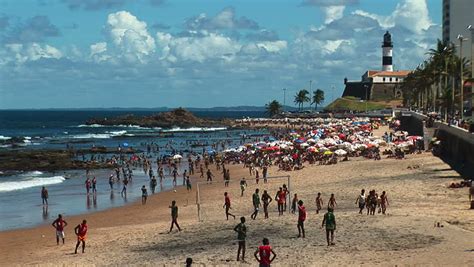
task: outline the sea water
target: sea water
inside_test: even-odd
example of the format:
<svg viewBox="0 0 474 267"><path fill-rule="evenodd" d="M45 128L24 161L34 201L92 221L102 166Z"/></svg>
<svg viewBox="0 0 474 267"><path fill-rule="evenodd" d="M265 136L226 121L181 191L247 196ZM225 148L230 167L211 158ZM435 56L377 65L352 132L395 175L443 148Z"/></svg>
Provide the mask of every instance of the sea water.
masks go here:
<svg viewBox="0 0 474 267"><path fill-rule="evenodd" d="M266 132L250 130L230 130L223 127L197 127L164 129L142 127L135 125L104 126L100 125L85 125L85 121L94 117L112 117L126 114L147 115L154 113L150 111L0 111L0 150L33 149L65 149L67 144L77 149L84 149L101 146L113 149L126 146L146 151L146 144L153 142L161 147L159 154L153 153L148 155L153 163L154 174L156 174L156 158L161 155L172 153L172 149L186 153L207 151L211 149L210 144L220 140L226 140L230 142L229 146L239 146L242 135L260 135ZM97 194L86 194L85 186L86 170L63 170L52 173L41 171L15 172L0 170L0 221L0 231L19 228L31 227L44 223L51 223L60 213L66 216L81 214L124 205L141 197L141 187L145 184L150 195L149 178L140 167L133 170L133 180L127 187L127 197L121 196L122 185L116 183L111 191L107 179L114 170L92 170L88 177L97 177ZM197 112L198 116L215 118L224 117L235 118L264 116L262 112L229 112L225 113ZM162 186L158 185L156 191L172 190L170 173L164 173L168 175ZM49 202L47 206L41 204L41 186L47 187L49 194ZM190 148L190 142L199 142L202 146ZM187 164L182 164L179 171L180 175L187 168ZM21 140L12 147L10 138ZM183 184L181 175L178 179L178 184Z"/></svg>

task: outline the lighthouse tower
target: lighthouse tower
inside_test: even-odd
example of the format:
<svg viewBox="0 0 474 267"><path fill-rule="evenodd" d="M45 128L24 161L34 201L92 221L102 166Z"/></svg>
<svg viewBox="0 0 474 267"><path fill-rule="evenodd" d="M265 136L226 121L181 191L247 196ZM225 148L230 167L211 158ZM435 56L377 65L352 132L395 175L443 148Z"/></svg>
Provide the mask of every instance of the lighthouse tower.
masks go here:
<svg viewBox="0 0 474 267"><path fill-rule="evenodd" d="M387 31L384 35L384 39L382 47L383 51L382 66L382 70L385 71L393 71L392 58L392 54L393 44L391 40L391 36L389 32Z"/></svg>

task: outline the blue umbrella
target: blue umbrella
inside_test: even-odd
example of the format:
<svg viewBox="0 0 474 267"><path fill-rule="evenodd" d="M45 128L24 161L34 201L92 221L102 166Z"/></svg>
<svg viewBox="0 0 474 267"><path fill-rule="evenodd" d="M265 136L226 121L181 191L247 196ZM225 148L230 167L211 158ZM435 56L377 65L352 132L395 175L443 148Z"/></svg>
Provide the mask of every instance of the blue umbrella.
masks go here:
<svg viewBox="0 0 474 267"><path fill-rule="evenodd" d="M124 147L128 147L130 145L128 143L124 142L123 145Z"/></svg>

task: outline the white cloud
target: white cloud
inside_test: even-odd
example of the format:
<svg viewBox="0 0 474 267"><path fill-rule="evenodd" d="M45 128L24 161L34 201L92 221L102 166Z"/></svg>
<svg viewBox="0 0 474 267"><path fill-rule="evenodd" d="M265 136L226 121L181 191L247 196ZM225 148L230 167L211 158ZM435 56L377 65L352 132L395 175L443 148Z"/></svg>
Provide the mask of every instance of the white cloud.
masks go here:
<svg viewBox="0 0 474 267"><path fill-rule="evenodd" d="M158 44L161 48L164 57L173 61L177 59L203 62L208 59L228 59L229 55L233 55L240 50L241 46L237 41L223 35L215 33L208 33L203 36L181 37L175 37L168 33L157 32L157 36Z"/></svg>
<svg viewBox="0 0 474 267"><path fill-rule="evenodd" d="M28 61L35 61L44 58L48 58L59 59L63 57L62 52L58 49L52 46L46 44L42 45L37 43L21 44L15 43L17 44L6 44L5 47L8 52L9 57L4 58L4 62L12 61L18 63L24 63Z"/></svg>
<svg viewBox="0 0 474 267"><path fill-rule="evenodd" d="M334 6L328 6L322 7L322 9L325 15L325 23L328 24L333 21L339 19L343 17L344 9L345 11L345 6L341 5L339 5Z"/></svg>
<svg viewBox="0 0 474 267"><path fill-rule="evenodd" d="M396 26L401 26L412 31L416 33L420 33L425 30L426 30L433 24L429 16L426 0L405 0L401 3L398 3L395 9L390 16L381 16L376 14L372 14L361 10L357 10L352 13L358 15L368 17L377 20L382 27L386 28L390 28Z"/></svg>
<svg viewBox="0 0 474 267"><path fill-rule="evenodd" d="M255 45L258 46L256 47L265 49L267 52L276 53L286 49L287 47L287 42L285 41L279 40L277 41L270 41L260 42Z"/></svg>
<svg viewBox="0 0 474 267"><path fill-rule="evenodd" d="M90 47L90 54L93 55L102 53L107 51L107 43L105 42L100 42L98 43L92 44Z"/></svg>
<svg viewBox="0 0 474 267"><path fill-rule="evenodd" d="M147 56L153 53L155 49L155 40L148 32L146 23L137 19L138 18L126 11L120 11L108 15L107 23L105 28L106 34L109 39L114 44L116 48L120 50L125 58L131 61L137 60L143 62Z"/></svg>

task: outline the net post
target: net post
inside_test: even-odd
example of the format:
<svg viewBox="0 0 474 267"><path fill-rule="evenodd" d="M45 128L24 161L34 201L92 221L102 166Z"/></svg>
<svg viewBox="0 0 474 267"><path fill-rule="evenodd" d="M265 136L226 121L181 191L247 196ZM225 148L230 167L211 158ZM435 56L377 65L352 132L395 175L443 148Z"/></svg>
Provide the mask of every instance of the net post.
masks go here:
<svg viewBox="0 0 474 267"><path fill-rule="evenodd" d="M288 204L289 202L291 206L291 190L290 179L290 175L287 175L288 191L289 192L288 197ZM288 212L290 213L291 208L288 208Z"/></svg>
<svg viewBox="0 0 474 267"><path fill-rule="evenodd" d="M201 222L201 218L200 203L200 194L199 183L196 183L197 187L196 196L196 201L198 217L198 221Z"/></svg>

